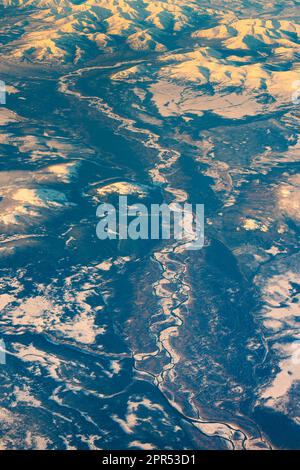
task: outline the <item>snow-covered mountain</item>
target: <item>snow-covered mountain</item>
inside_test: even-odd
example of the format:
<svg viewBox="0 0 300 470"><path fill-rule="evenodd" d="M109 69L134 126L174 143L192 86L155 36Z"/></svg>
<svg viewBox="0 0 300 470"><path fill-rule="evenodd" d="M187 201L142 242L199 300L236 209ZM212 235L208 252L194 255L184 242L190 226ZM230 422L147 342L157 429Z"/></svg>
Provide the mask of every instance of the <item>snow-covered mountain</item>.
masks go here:
<svg viewBox="0 0 300 470"><path fill-rule="evenodd" d="M162 117L193 115L201 116L204 112L209 111L226 118L241 118L268 113L290 104L292 95L299 79L299 40L300 26L292 21L282 20L239 19L231 14L221 18L218 26L193 32L191 37L200 39L198 43L194 43L192 49L169 52L157 58L155 66L150 69L141 64L116 73L112 76L112 80L131 82L135 87L146 83L148 95Z"/></svg>
<svg viewBox="0 0 300 470"><path fill-rule="evenodd" d="M103 52L112 52L123 46L136 50L147 50L162 51L167 49L169 43L181 32L187 30L192 32L200 26L203 18L207 16L207 10L202 7L200 2L193 1L171 0L156 1L148 0L91 0L83 1L53 0L4 0L4 6L9 7L6 13L11 14L12 8L26 12L26 18L15 24L23 31L19 38L10 45L9 49L12 56L18 59L25 58L40 61L70 61L77 62Z"/></svg>
<svg viewBox="0 0 300 470"><path fill-rule="evenodd" d="M191 0L72 0L3 0L3 14L2 23L5 24L5 19L14 21L14 29L19 32L1 52L19 60L73 62L75 63L95 57L99 54L115 52L124 47L135 51L163 51L176 48L178 40L183 40L191 46L196 42L218 40L228 49L250 50L259 47L272 47L285 52L298 49L299 27L288 20L280 21L269 19L255 19L246 16L251 14L251 5L263 11L261 15L266 16L263 5L258 6L256 1L238 2L238 9L235 0L214 2ZM273 2L269 15L277 8L277 2ZM286 2L287 14L294 3Z"/></svg>
<svg viewBox="0 0 300 470"><path fill-rule="evenodd" d="M130 82L137 84L148 82L147 91L161 116L188 115L199 115L210 110L224 117L237 118L273 111L291 100L293 83L299 78L299 67L296 62L300 52L299 45L300 28L296 14L292 15L294 2L287 2L285 19L277 20L274 12L280 5L276 2L267 5L259 5L256 1L238 2L238 9L235 0L225 1L214 2L191 0L42 0L4 0L2 24L6 21L14 21L15 34L12 39L3 45L2 54L14 60L48 63L79 64L95 58L101 54L122 53L129 50L139 52L154 51L158 54L155 67L146 67L142 64L112 75L113 80ZM251 18L251 7L260 12L261 18Z"/></svg>

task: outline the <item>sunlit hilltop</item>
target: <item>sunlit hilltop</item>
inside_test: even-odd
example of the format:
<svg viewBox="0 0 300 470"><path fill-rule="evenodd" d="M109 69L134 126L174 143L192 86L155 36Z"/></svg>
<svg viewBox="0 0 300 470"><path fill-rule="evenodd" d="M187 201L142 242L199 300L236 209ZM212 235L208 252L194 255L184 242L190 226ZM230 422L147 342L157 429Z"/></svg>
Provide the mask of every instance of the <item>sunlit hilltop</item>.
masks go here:
<svg viewBox="0 0 300 470"><path fill-rule="evenodd" d="M249 450L300 449L300 341L299 318L300 288L300 137L299 0L2 0L0 8L0 376L0 449L99 450ZM191 249L193 217L201 214L201 244ZM187 226L183 238L172 236L172 228ZM127 201L131 213L124 218L119 204ZM159 230L159 208L169 214ZM118 237L117 218L126 235ZM155 229L145 236L144 224ZM135 229L127 232L128 219ZM113 223L106 224L110 211Z"/></svg>
<svg viewBox="0 0 300 470"><path fill-rule="evenodd" d="M247 16L247 6L254 6L258 2L245 2L245 10L236 14L234 1L226 2L226 10L220 1L212 3L187 0L166 0L162 1L142 0L97 0L75 1L59 0L55 1L41 0L4 0L4 6L18 9L18 16L14 26L19 32L18 37L5 46L13 57L23 60L77 62L96 57L100 53L116 52L122 48L140 51L154 51L159 52L170 49L175 41L190 41L191 48L197 38L220 39L227 48L249 50L262 46L275 48L282 51L298 48L299 27L288 20L272 21L273 12L270 4L264 6L270 10L270 19L257 20Z"/></svg>

